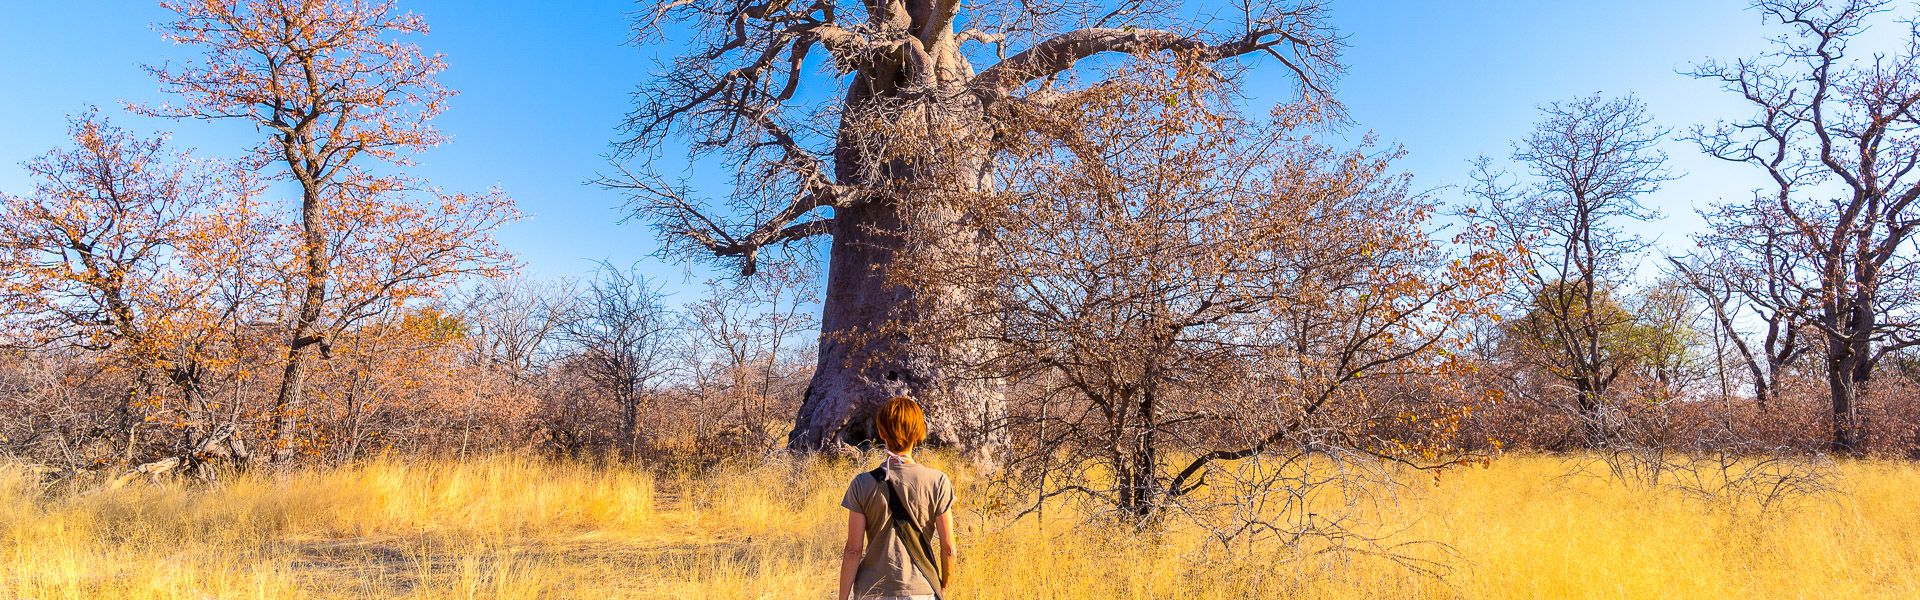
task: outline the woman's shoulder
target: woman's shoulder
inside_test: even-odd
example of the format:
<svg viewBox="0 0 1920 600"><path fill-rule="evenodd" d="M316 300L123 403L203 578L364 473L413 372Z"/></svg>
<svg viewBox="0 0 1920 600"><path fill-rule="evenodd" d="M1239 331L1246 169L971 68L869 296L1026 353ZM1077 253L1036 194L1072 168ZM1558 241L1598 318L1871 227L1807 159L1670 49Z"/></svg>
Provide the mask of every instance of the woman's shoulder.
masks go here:
<svg viewBox="0 0 1920 600"><path fill-rule="evenodd" d="M916 463L914 464L924 470L924 471L943 479L947 478L948 476L944 471L921 463Z"/></svg>
<svg viewBox="0 0 1920 600"><path fill-rule="evenodd" d="M847 485L845 496L849 502L857 498L868 498L879 488L879 482L869 470L862 470L851 477Z"/></svg>
<svg viewBox="0 0 1920 600"><path fill-rule="evenodd" d="M918 462L910 464L902 470L903 474L917 480L946 482L950 479L945 472L930 466Z"/></svg>

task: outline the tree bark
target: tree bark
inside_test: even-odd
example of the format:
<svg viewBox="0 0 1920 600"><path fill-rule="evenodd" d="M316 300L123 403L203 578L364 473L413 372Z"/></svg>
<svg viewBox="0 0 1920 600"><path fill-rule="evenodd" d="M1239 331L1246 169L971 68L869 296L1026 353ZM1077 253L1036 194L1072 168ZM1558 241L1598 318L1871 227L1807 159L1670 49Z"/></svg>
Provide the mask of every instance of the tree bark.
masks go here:
<svg viewBox="0 0 1920 600"><path fill-rule="evenodd" d="M821 450L878 439L870 415L890 397L912 396L926 408L930 444L957 446L985 461L1005 442L993 429L1006 407L997 382L950 371L942 354L966 349L940 348L916 341L910 334L924 307L940 301L953 290L910 289L888 281L888 271L901 251L905 227L946 227L939 235L957 238L939 252L964 252L973 248L963 237L970 235L962 226L947 219L902 218L902 210L937 210L920 207L904 207L899 200L883 199L836 212L823 308L817 365L787 442L792 450Z"/></svg>
<svg viewBox="0 0 1920 600"><path fill-rule="evenodd" d="M1843 358L1831 362L1828 375L1831 402L1832 422L1832 437L1830 445L1831 451L1842 454L1851 454L1856 452L1858 447L1857 418L1856 387L1851 375L1852 370L1841 365L1849 361Z"/></svg>
<svg viewBox="0 0 1920 600"><path fill-rule="evenodd" d="M277 463L291 460L297 453L297 407L302 404L309 352L305 346L295 346L288 349L280 388L277 394L273 412L275 421L272 461Z"/></svg>
<svg viewBox="0 0 1920 600"><path fill-rule="evenodd" d="M1843 330L1851 335L1828 335L1828 378L1832 419L1832 436L1830 448L1834 453L1856 455L1862 450L1859 404L1871 375L1872 344L1869 335L1874 329L1875 316L1870 304L1872 298L1863 296L1852 299L1852 305L1838 321L1844 319L1847 325Z"/></svg>
<svg viewBox="0 0 1920 600"><path fill-rule="evenodd" d="M956 307L963 290L907 288L889 279L891 270L909 247L926 261L978 252L977 232L961 221L958 211L928 199L936 193L977 191L988 165L984 143L970 144L966 140L985 140L988 125L981 106L968 95L933 91L908 108L869 112L869 98L886 94L872 90L861 77L848 97L850 122L867 113L888 115L884 130L844 122L835 156L837 180L887 192L835 211L817 365L788 439L790 450L825 450L878 439L871 418L873 410L893 396L913 396L926 410L930 444L958 446L985 463L1006 440L994 428L1006 410L998 382L952 369L954 353L977 353L982 349L941 347L915 339L911 333L933 311ZM895 148L899 139L921 140L931 150L967 149L956 155L909 150L907 156L877 153L872 148Z"/></svg>
<svg viewBox="0 0 1920 600"><path fill-rule="evenodd" d="M299 180L305 189L301 209L304 261L304 287L286 355L287 362L274 407L275 428L273 462L285 462L296 455L298 412L303 402L305 380L312 347L320 342L319 329L329 272L329 259L320 186L312 177L301 175ZM291 161L297 173L304 173L298 164Z"/></svg>

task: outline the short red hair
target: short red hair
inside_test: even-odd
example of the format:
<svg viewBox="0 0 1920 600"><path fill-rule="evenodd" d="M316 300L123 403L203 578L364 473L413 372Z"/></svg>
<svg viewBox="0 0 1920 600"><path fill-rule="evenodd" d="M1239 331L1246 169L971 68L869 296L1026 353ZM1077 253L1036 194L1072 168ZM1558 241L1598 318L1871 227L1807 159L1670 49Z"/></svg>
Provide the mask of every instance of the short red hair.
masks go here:
<svg viewBox="0 0 1920 600"><path fill-rule="evenodd" d="M925 439L927 430L922 409L917 402L907 396L898 396L890 399L875 412L875 429L889 450L896 453L905 453Z"/></svg>

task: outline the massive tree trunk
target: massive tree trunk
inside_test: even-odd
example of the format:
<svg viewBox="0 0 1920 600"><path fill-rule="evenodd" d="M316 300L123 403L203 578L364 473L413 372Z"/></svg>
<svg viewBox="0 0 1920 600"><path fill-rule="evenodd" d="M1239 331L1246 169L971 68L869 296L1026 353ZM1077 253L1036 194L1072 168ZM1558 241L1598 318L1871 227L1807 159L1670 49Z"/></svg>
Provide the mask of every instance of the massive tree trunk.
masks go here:
<svg viewBox="0 0 1920 600"><path fill-rule="evenodd" d="M792 449L817 450L878 439L870 417L875 408L893 396L912 396L926 408L930 443L959 447L986 461L1005 440L993 430L1006 409L998 382L951 368L981 348L955 348L915 338L921 322L937 311L964 309L964 290L904 286L891 277L904 252L917 252L916 260L941 260L977 252L976 233L943 198L978 191L987 170L987 124L978 102L967 95L935 92L902 105L898 99L871 101L861 81L848 99L850 116L842 126L835 167L837 179L885 192L835 212L817 366L788 440Z"/></svg>
<svg viewBox="0 0 1920 600"><path fill-rule="evenodd" d="M818 449L876 438L869 415L876 406L894 396L909 395L928 405L930 437L940 442L968 443L967 432L979 429L970 411L956 409L969 403L998 403L990 391L979 386L959 386L942 367L938 349L917 342L903 330L910 330L919 308L941 291L911 289L887 281L888 268L901 250L901 211L913 209L891 198L837 212L822 319L818 363L788 442L795 449Z"/></svg>

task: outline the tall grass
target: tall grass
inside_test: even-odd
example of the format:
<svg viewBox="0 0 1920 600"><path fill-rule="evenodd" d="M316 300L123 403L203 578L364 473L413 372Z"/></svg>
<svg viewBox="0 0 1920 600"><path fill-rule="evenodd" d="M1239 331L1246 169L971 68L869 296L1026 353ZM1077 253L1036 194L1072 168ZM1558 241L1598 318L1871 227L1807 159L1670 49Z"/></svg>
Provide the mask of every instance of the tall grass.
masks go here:
<svg viewBox="0 0 1920 600"><path fill-rule="evenodd" d="M230 477L213 486L139 483L115 490L47 491L20 470L0 468L0 598L827 598L832 588L844 515L838 500L857 464L810 461L775 462L695 475L649 476L642 471L502 458L459 462L383 460L347 468ZM1764 513L1567 474L1565 459L1518 455L1439 476L1407 474L1372 517L1402 540L1435 542L1412 550L1453 567L1443 578L1426 577L1377 556L1266 551L1222 553L1186 526L1143 534L1049 509L1047 521L1013 520L985 508L978 482L959 465L944 463L960 487L961 565L953 598L1521 598L1920 597L1920 465L1855 461L1841 465L1840 491Z"/></svg>

